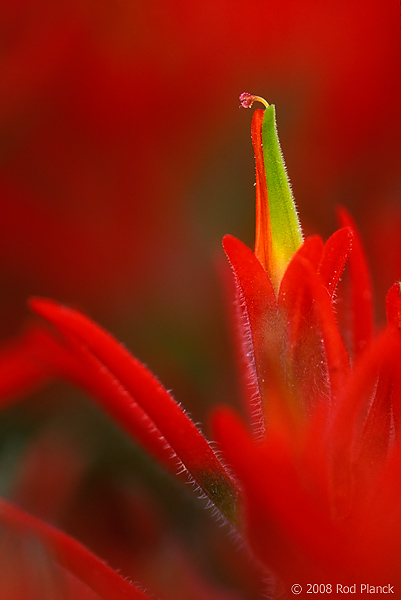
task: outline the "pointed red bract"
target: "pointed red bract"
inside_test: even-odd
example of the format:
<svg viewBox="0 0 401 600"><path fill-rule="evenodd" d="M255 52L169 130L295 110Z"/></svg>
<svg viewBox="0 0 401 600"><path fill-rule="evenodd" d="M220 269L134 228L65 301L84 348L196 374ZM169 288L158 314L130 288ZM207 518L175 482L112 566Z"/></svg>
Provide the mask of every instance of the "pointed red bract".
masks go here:
<svg viewBox="0 0 401 600"><path fill-rule="evenodd" d="M305 331L315 324L311 318L311 302L314 301L314 308L323 342L332 398L336 397L343 383L349 372L349 359L345 346L338 329L329 293L322 282L311 262L304 258L301 248L295 255L289 265L283 279L280 290L279 303L286 311L290 319L291 343L307 344L308 340L304 335ZM317 340L311 340L309 344L314 344ZM313 328L312 334L316 333Z"/></svg>
<svg viewBox="0 0 401 600"><path fill-rule="evenodd" d="M349 358L339 331L330 298L344 267L350 243L350 232L345 228L325 246L319 236L309 237L298 250L287 268L281 283L277 305L272 285L268 277L248 248L230 236L224 237L224 247L234 272L238 302L238 324L241 335L244 357L248 361L249 387L249 402L257 416L255 427L257 432L266 418L269 403L275 396L293 397L293 408L298 404L298 415L318 403L326 391L325 368L328 374L331 388L331 398L335 397L349 371ZM341 249L341 255L335 259L332 254L337 246ZM316 274L321 267L322 275Z"/></svg>
<svg viewBox="0 0 401 600"><path fill-rule="evenodd" d="M331 297L333 297L338 282L343 272L351 250L353 234L351 228L345 227L334 232L330 238L325 243L318 271Z"/></svg>
<svg viewBox="0 0 401 600"><path fill-rule="evenodd" d="M281 379L287 383L286 389L282 395L285 399L292 397L292 404L297 407L298 418L303 416L314 407L319 400L324 382L326 362L321 341L321 333L317 324L317 319L313 303L313 298L303 271L298 268L299 261L304 260L315 272L320 261L323 248L323 242L319 236L312 236L307 239L294 255L287 268L282 280L278 297L279 319L281 330L281 347L277 349L281 357Z"/></svg>
<svg viewBox="0 0 401 600"><path fill-rule="evenodd" d="M338 210L338 214L340 222L343 227L349 227L352 231L353 238L349 261L351 292L352 341L353 358L358 359L364 350L369 344L373 338L374 330L373 298L371 281L369 271L365 254L360 236L356 226L350 214L341 206Z"/></svg>
<svg viewBox="0 0 401 600"><path fill-rule="evenodd" d="M278 306L286 313L286 329L289 335L288 344L287 349L291 352L293 346L300 342L302 337L310 327L309 321L311 317L312 303L312 297L305 278L304 274L300 272L297 266L301 260L316 270L320 261L323 248L323 242L319 236L313 236L306 239L303 244L294 255L288 266L281 283L278 299Z"/></svg>
<svg viewBox="0 0 401 600"><path fill-rule="evenodd" d="M227 235L222 242L234 274L236 293L237 326L243 359L247 367L248 403L252 417L254 429L259 432L264 430L264 420L262 406L265 390L265 383L268 376L266 361L267 344L272 342L265 337L270 329L270 322L276 318L276 300L272 284L262 266L250 249L234 237Z"/></svg>
<svg viewBox="0 0 401 600"><path fill-rule="evenodd" d="M302 257L305 259L317 270L318 266L319 265L324 247L323 241L321 237L317 235L313 235L305 239L302 245L298 248L297 252L293 255L292 260L296 257Z"/></svg>

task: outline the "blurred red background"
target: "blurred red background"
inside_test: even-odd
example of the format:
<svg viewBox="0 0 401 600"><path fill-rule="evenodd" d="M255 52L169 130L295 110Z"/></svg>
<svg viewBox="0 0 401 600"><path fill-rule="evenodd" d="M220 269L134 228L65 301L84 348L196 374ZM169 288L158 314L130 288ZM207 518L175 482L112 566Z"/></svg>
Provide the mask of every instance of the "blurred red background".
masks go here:
<svg viewBox="0 0 401 600"><path fill-rule="evenodd" d="M359 223L374 273L379 321L385 292L400 273L400 20L398 3L379 0L320 2L204 0L200 2L149 0L73 0L65 4L48 0L9 0L2 5L0 87L0 335L3 340L17 333L28 317L26 298L42 294L79 307L112 331L151 367L198 420L214 401L228 401L236 395L218 264L222 258L221 237L229 232L253 245L254 171L250 134L251 111L239 111L238 95L245 90L260 95L276 105L281 142L305 233L317 232L326 237L336 228L335 205L345 204Z"/></svg>
<svg viewBox="0 0 401 600"><path fill-rule="evenodd" d="M168 3L120 0L111 2L74 1L65 5L48 1L6 2L2 18L2 51L0 115L1 133L1 250L3 326L10 329L11 320L22 315L26 295L46 293L100 312L120 310L129 316L148 294L158 298L165 293L176 304L186 289L191 301L200 293L199 274L212 268L210 261L224 231L234 231L252 241L253 168L248 129L251 114L238 112L238 95L245 89L263 95L277 106L280 134L299 209L308 230L319 230L326 236L334 226L333 207L338 201L347 204L365 228L368 212L390 210L398 191L400 148L399 8L375 0L332 3L256 1L250 5L222 0L190 3L177 0Z"/></svg>

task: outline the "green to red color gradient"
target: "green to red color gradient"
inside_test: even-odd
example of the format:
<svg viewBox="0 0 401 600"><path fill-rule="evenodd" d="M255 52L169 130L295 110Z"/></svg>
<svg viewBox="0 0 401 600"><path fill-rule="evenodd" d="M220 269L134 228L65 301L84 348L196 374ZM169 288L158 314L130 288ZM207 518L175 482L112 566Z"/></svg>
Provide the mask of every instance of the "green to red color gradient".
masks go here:
<svg viewBox="0 0 401 600"><path fill-rule="evenodd" d="M255 111L251 125L256 164L256 240L254 252L237 239L226 235L223 245L231 267L235 290L236 341L240 357L239 371L245 392L243 416L227 406L215 407L210 414L214 435L222 452L222 458L154 375L101 327L76 310L45 299L31 299L30 308L51 326L37 324L15 343L4 350L0 361L1 401L5 404L51 378L63 378L86 391L110 418L159 463L180 480L193 480L250 550L253 563L271 580L270 598L277 598L294 583L302 585L317 581L401 585L399 562L401 554L401 486L399 475L401 464L401 292L399 283L395 283L386 296L387 326L376 334L373 318L373 298L366 258L356 226L344 207L339 210L340 227L325 243L317 234L303 239L277 136L274 105ZM86 590L82 598L147 598L139 588L127 582L73 539L3 501L0 505L0 521L9 534L37 538L68 580ZM199 593L199 598L241 598L246 596L209 590ZM343 329L336 307L341 302L347 317L347 330ZM342 278L345 268L348 272L348 297L343 298ZM253 97L240 97L249 107ZM259 589L260 599L267 590Z"/></svg>

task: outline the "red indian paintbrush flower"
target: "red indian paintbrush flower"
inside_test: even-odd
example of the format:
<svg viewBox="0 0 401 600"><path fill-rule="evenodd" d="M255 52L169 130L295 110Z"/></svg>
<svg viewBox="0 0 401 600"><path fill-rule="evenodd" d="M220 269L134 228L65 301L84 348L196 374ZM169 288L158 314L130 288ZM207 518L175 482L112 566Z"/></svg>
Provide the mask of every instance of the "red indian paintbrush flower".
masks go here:
<svg viewBox="0 0 401 600"><path fill-rule="evenodd" d="M287 584L328 583L399 583L399 561L401 557L400 461L401 441L399 437L401 340L400 333L400 286L396 283L387 296L388 327L373 340L372 297L368 272L360 240L352 220L343 208L339 213L342 226L325 244L316 236L302 240L274 128L274 107L268 105L264 111L256 110L253 117L252 134L256 160L257 227L255 254L233 237L226 237L224 245L234 273L237 292L237 315L245 368L251 393L248 399L253 419L253 432L229 409L217 410L214 415L215 434L241 485L243 514L248 539L256 555L279 574ZM348 257L351 291L351 349L347 351L337 323L334 301L336 287ZM246 107L256 98L242 94L241 99Z"/></svg>
<svg viewBox="0 0 401 600"><path fill-rule="evenodd" d="M251 124L256 163L256 236L254 252L232 236L224 237L224 247L234 274L236 331L241 357L240 370L244 386L245 418L226 407L215 408L212 415L213 429L230 469L219 458L204 436L156 378L108 333L79 312L45 299L32 299L31 308L57 330L57 334L42 327L28 331L19 344L8 350L0 367L11 373L1 389L4 400L49 377L65 378L88 392L109 416L158 461L179 478L194 480L219 512L246 541L257 563L274 573L277 583L272 586L271 597L278 599L282 584L288 592L293 585L324 584L325 592L336 591L335 585L401 585L399 570L401 547L400 467L401 463L400 419L401 415L401 294L398 282L391 288L386 298L387 327L375 337L370 279L360 238L352 219L343 208L338 212L342 227L324 243L318 235L304 239L293 200L277 136L274 106L255 96L241 94L241 103L249 108L256 99L265 103L265 110L256 110ZM104 598L145 596L102 567L69 538L29 518L7 504L0 505L0 519L12 527L37 534L56 556L59 563L97 594L99 589L91 568L99 569L104 582ZM335 302L338 284L348 261L350 278L349 348L338 325Z"/></svg>

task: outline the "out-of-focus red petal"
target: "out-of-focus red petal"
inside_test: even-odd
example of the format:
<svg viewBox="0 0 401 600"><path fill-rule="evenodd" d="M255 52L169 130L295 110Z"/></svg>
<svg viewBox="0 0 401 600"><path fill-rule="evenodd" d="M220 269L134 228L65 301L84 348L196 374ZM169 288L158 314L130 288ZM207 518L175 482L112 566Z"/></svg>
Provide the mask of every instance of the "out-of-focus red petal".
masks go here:
<svg viewBox="0 0 401 600"><path fill-rule="evenodd" d="M393 326L401 330L401 283L397 283L392 286L387 294L386 299L386 307L387 321L389 326Z"/></svg>
<svg viewBox="0 0 401 600"><path fill-rule="evenodd" d="M320 504L318 500L308 488L305 466L298 470L291 440L283 432L269 431L265 441L260 444L256 443L246 431L240 420L231 410L222 408L215 411L213 421L215 436L222 448L224 455L238 477L244 493L244 513L247 536L255 553L267 566L271 566L288 582L303 582L311 576L324 576L326 567L334 569L346 559L345 540L342 534L331 521L330 516Z"/></svg>
<svg viewBox="0 0 401 600"><path fill-rule="evenodd" d="M360 236L357 227L349 213L342 206L338 210L339 221L343 227L349 227L352 231L353 236L352 247L349 258L349 262L351 289L351 307L352 321L353 355L354 359L359 358L366 347L372 341L374 329L373 301L371 280L365 254Z"/></svg>
<svg viewBox="0 0 401 600"><path fill-rule="evenodd" d="M345 514L351 505L351 499L354 482L353 464L362 473L371 463L373 456L376 460L383 456L383 446L390 433L387 413L392 410L388 404L394 396L394 420L396 424L395 402L400 403L391 384L397 381L401 356L401 345L397 331L388 328L377 337L374 343L361 357L352 374L338 398L337 404L333 408L329 433L330 447L327 451L332 455L333 472L332 477L332 494L334 510ZM356 459L358 449L367 456L368 464L359 463ZM372 404L371 398L376 389L376 397ZM381 382L380 377L384 369L384 377Z"/></svg>
<svg viewBox="0 0 401 600"><path fill-rule="evenodd" d="M11 497L16 504L34 515L47 521L55 522L63 512L76 491L83 478L84 471L87 466L88 456L83 447L77 443L75 439L53 425L52 429L47 429L34 438L22 455L19 468L13 479Z"/></svg>
<svg viewBox="0 0 401 600"><path fill-rule="evenodd" d="M128 394L119 394L119 402L116 407L109 404L108 408L120 418L125 413L132 410L132 397L165 438L190 474L224 515L231 521L235 521L235 508L237 493L236 487L217 458L209 444L194 424L166 390L146 367L135 358L107 332L80 313L49 300L35 299L30 301L32 309L58 329L69 339L79 342L85 346L103 368L107 369Z"/></svg>
<svg viewBox="0 0 401 600"><path fill-rule="evenodd" d="M318 271L330 295L333 296L338 282L343 272L351 249L352 239L352 231L348 226L334 232L325 243L321 260L319 266Z"/></svg>
<svg viewBox="0 0 401 600"><path fill-rule="evenodd" d="M4 500L0 499L0 522L4 526L23 536L36 537L44 544L52 560L84 583L104 600L147 600L148 596L111 569L97 557L77 541L65 534L24 512L15 506ZM21 578L25 573L21 572Z"/></svg>
<svg viewBox="0 0 401 600"><path fill-rule="evenodd" d="M397 331L400 338L401 334L401 283L397 282L390 289L386 297L386 309L388 328ZM392 407L394 423L396 431L399 436L401 435L401 367L400 369L401 357L398 362L398 356L393 357L395 364L392 376Z"/></svg>
<svg viewBox="0 0 401 600"><path fill-rule="evenodd" d="M253 423L256 430L263 429L262 401L264 394L264 382L268 376L266 372L268 366L265 362L269 332L273 333L272 324L277 314L276 299L271 282L259 261L251 250L241 242L232 236L226 235L223 241L223 245L234 274L237 297L237 324L243 359L247 366L248 384L248 401L253 419Z"/></svg>
<svg viewBox="0 0 401 600"><path fill-rule="evenodd" d="M390 443L392 424L392 393L394 368L398 369L401 362L401 352L397 351L395 356L387 356L379 371L375 394L366 416L362 430L354 447L355 464L359 471L358 476L358 487L362 488L372 484L372 477L377 470L381 468L387 456ZM397 364L394 364L394 358L398 355Z"/></svg>
<svg viewBox="0 0 401 600"><path fill-rule="evenodd" d="M365 352L361 359L360 364L356 365L352 376L340 395L338 403L333 412L333 425L336 429L331 438L338 440L342 439L342 445L350 449L353 445L353 437L358 430L358 426L370 405L372 392L381 366L387 364L394 365L394 361L398 361L399 351L399 341L398 332L388 328L378 335L374 344L369 351Z"/></svg>
<svg viewBox="0 0 401 600"><path fill-rule="evenodd" d="M398 589L401 584L401 574L399 566L399 558L401 554L401 504L399 500L401 496L401 479L399 475L401 468L401 440L399 439L390 450L386 461L376 481L373 497L369 495L366 510L361 510L359 516L361 524L361 546L366 548L372 555L372 548L374 549L373 558L370 556L372 578L376 575L377 580L391 580ZM378 548L378 541L380 545L380 552ZM381 514L382 518L378 518Z"/></svg>
<svg viewBox="0 0 401 600"><path fill-rule="evenodd" d="M0 407L5 407L17 398L29 392L33 391L45 383L49 378L49 370L35 358L36 350L41 344L45 336L42 328L30 328L26 332L16 339L4 344L0 349Z"/></svg>

